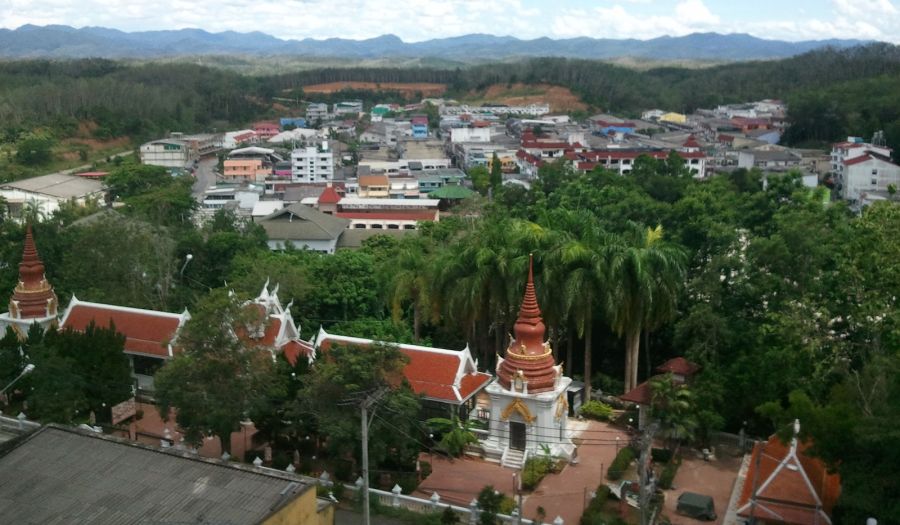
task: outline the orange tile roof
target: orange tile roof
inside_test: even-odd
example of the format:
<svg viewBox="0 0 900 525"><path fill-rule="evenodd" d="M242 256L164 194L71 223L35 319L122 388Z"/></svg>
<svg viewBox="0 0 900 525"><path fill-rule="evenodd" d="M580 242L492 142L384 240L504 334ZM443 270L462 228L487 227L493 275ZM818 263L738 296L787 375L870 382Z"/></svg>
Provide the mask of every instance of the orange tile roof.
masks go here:
<svg viewBox="0 0 900 525"><path fill-rule="evenodd" d="M176 338L179 327L184 319L183 314L175 314L93 303L78 302L74 302L66 313L61 324L61 328L70 328L77 331L84 331L92 321L99 327L108 327L112 324L117 332L126 336L125 352L164 358L170 357L168 344Z"/></svg>
<svg viewBox="0 0 900 525"><path fill-rule="evenodd" d="M311 344L300 340L292 340L283 346L282 351L289 364L295 366L300 356L303 356L308 358L315 355L315 350Z"/></svg>
<svg viewBox="0 0 900 525"><path fill-rule="evenodd" d="M335 187L328 185L320 195L317 202L320 204L334 204L338 203L341 199L340 195L336 191Z"/></svg>
<svg viewBox="0 0 900 525"><path fill-rule="evenodd" d="M651 401L651 395L649 382L643 382L630 391L618 397L622 400L643 405L649 405Z"/></svg>
<svg viewBox="0 0 900 525"><path fill-rule="evenodd" d="M809 447L808 443L798 443L796 453L792 455L790 445L785 445L777 436L773 436L765 443L757 443L754 447L746 480L737 506L739 516L782 522L788 525L819 525L831 523L830 516L840 494L840 477L836 474L829 474L824 463L806 453ZM755 503L751 498L756 493Z"/></svg>
<svg viewBox="0 0 900 525"><path fill-rule="evenodd" d="M428 399L455 404L461 404L486 386L493 379L490 374L476 371L468 351L455 351L412 345L401 344L397 347L410 359L404 369L404 374L414 392ZM375 342L372 340L334 335L321 331L316 343L318 349L326 351L334 344L346 344L352 346L365 347Z"/></svg>
<svg viewBox="0 0 900 525"><path fill-rule="evenodd" d="M686 376L691 376L696 373L700 369L699 365L691 362L682 357L677 357L667 361L655 369L659 372L663 373L672 372L670 373Z"/></svg>

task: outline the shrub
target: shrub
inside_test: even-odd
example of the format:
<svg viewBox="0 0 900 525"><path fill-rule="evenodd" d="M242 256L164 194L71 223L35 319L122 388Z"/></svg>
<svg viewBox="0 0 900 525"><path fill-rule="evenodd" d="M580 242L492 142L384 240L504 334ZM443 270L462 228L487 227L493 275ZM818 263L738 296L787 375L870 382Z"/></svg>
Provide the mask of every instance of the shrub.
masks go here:
<svg viewBox="0 0 900 525"><path fill-rule="evenodd" d="M673 454L671 450L664 448L651 448L651 457L653 462L664 464L669 462L672 458Z"/></svg>
<svg viewBox="0 0 900 525"><path fill-rule="evenodd" d="M633 449L629 447L625 447L619 451L616 457L610 465L607 471L607 479L614 481L620 480L627 469L635 458L635 453Z"/></svg>
<svg viewBox="0 0 900 525"><path fill-rule="evenodd" d="M613 410L610 406L598 401L591 400L585 403L581 406L580 413L583 417L590 419L602 421L608 421L613 414Z"/></svg>
<svg viewBox="0 0 900 525"><path fill-rule="evenodd" d="M525 464L522 474L522 485L524 489L529 490L534 489L545 475L553 471L554 466L554 462L550 456L536 456L528 459Z"/></svg>
<svg viewBox="0 0 900 525"><path fill-rule="evenodd" d="M580 519L580 525L625 525L623 521L613 513L607 511L606 506L610 493L609 487L605 485L600 485L597 490L595 496L592 498Z"/></svg>
<svg viewBox="0 0 900 525"><path fill-rule="evenodd" d="M681 458L673 458L670 462L665 465L660 475L658 486L663 489L670 489L681 463Z"/></svg>

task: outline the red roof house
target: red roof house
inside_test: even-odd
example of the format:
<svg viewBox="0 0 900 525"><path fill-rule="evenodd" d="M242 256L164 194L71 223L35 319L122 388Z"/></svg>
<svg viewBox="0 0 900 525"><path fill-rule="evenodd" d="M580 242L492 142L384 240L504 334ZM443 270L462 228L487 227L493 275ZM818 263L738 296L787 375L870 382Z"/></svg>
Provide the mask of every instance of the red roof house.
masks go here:
<svg viewBox="0 0 900 525"><path fill-rule="evenodd" d="M795 422L794 437L788 445L775 436L770 437L768 441L757 443L753 450L747 475L737 507L739 516L747 519L755 518L759 524L816 525L832 524L831 513L840 494L840 477L836 474L830 474L822 461L807 454L808 444L798 440L799 422Z"/></svg>

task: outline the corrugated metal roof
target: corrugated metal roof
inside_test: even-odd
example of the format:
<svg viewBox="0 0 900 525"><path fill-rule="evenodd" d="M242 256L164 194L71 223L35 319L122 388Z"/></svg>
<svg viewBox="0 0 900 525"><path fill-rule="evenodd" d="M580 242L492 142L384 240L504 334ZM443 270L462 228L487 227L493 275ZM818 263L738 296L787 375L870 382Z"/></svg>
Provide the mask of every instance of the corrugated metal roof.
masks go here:
<svg viewBox="0 0 900 525"><path fill-rule="evenodd" d="M290 474L200 458L175 451L167 452L115 438L49 425L27 437L0 458L0 509L4 522L21 524L88 523L99 525L137 523L195 523L238 524L258 522L309 488ZM283 493L292 483L298 483L283 497Z"/></svg>

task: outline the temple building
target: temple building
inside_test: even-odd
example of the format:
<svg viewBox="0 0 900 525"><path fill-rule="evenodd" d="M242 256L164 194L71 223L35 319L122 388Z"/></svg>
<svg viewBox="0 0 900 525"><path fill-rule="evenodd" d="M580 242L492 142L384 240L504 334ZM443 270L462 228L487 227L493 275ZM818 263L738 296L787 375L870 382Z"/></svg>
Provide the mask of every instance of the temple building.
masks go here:
<svg viewBox="0 0 900 525"><path fill-rule="evenodd" d="M40 258L35 245L30 224L26 229L22 261L19 266L19 281L9 302L8 312L0 314L0 326L4 334L10 326L17 332L20 338L25 338L32 324L38 323L45 330L56 323L57 319L58 299L52 287L46 278L44 265Z"/></svg>
<svg viewBox="0 0 900 525"><path fill-rule="evenodd" d="M544 339L545 327L537 300L533 279L533 262L531 262L524 297L514 329L514 336L503 358L499 359L496 369L497 380L484 389L490 399L489 437L481 443L487 459L498 459L504 466L520 468L528 455L540 455L548 451L554 456L570 458L575 448L567 433L568 411L567 390L572 380L562 375L562 366L556 364L551 348Z"/></svg>

